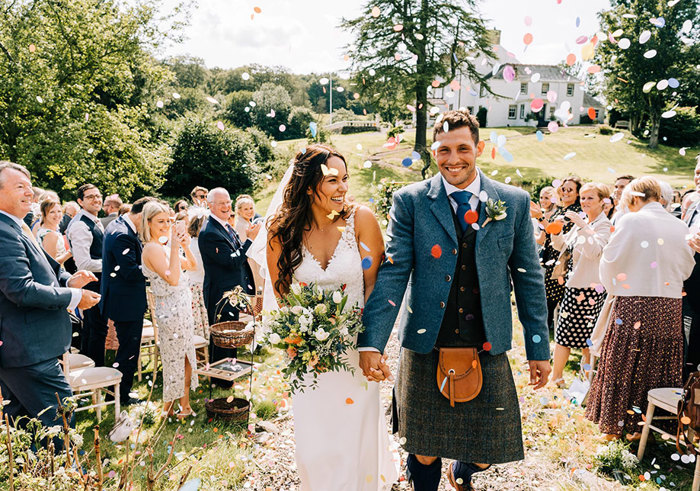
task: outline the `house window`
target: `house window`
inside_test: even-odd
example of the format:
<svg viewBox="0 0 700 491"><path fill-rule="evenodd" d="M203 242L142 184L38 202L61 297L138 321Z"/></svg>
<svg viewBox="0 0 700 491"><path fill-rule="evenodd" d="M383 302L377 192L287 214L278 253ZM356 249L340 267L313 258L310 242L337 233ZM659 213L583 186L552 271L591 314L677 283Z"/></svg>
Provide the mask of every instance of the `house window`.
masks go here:
<svg viewBox="0 0 700 491"><path fill-rule="evenodd" d="M597 120L599 117L599 110L597 109L595 109L595 119Z"/></svg>
<svg viewBox="0 0 700 491"><path fill-rule="evenodd" d="M450 104L449 107L449 109L450 111L454 109L454 104Z"/></svg>
<svg viewBox="0 0 700 491"><path fill-rule="evenodd" d="M520 84L520 94L527 94L528 88L528 83L526 82Z"/></svg>
<svg viewBox="0 0 700 491"><path fill-rule="evenodd" d="M517 107L516 105L509 105L508 114L508 119L516 119L516 115Z"/></svg>
<svg viewBox="0 0 700 491"><path fill-rule="evenodd" d="M480 89L480 97L484 97L486 94L486 90L483 84L482 86L481 84Z"/></svg>
<svg viewBox="0 0 700 491"><path fill-rule="evenodd" d="M550 112L549 110L550 115L550 119L554 117L555 109L554 105L550 106Z"/></svg>
<svg viewBox="0 0 700 491"><path fill-rule="evenodd" d="M548 90L549 92L550 84L548 83L542 83L541 92L541 94L547 94Z"/></svg>
<svg viewBox="0 0 700 491"><path fill-rule="evenodd" d="M567 88L566 92L567 96L573 96L574 92L574 85L573 83L569 83L568 85L567 83Z"/></svg>
<svg viewBox="0 0 700 491"><path fill-rule="evenodd" d="M520 119L524 119L525 115L525 105L523 104L524 105L520 105L520 116L519 114Z"/></svg>

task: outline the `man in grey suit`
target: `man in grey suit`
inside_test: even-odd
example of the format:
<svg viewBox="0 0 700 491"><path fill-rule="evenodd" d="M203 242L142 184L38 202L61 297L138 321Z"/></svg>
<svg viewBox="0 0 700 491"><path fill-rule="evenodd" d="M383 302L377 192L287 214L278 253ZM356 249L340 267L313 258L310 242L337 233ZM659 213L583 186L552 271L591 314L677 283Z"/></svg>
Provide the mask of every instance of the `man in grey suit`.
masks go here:
<svg viewBox="0 0 700 491"><path fill-rule="evenodd" d="M96 279L93 273L82 271L70 276L41 248L22 218L30 211L33 195L29 172L22 166L9 162L0 162L0 248L3 252L0 258L0 387L2 398L10 402L3 409L12 419L24 415L40 419L45 426L57 425L57 394L61 399L71 396L71 390L57 359L70 349L71 325L68 312L76 307L88 309L96 305L100 298L99 294L82 288Z"/></svg>
<svg viewBox="0 0 700 491"><path fill-rule="evenodd" d="M696 251L695 256L696 265L691 275L684 283L684 287L686 294L683 299L684 311L690 314L691 321L685 354L683 377L684 383L688 378L691 372L700 370L700 199L689 206L683 218L690 230L689 245ZM694 182L696 186L696 191L700 193L700 155L694 171Z"/></svg>
<svg viewBox="0 0 700 491"><path fill-rule="evenodd" d="M490 180L476 166L476 158L483 152L484 142L479 140L477 119L465 111L449 111L435 124L433 146L440 174L431 179L407 186L395 193L387 235L387 260L380 268L377 281L364 310L363 319L366 329L359 337L360 366L369 380L382 380L390 375L381 357L404 299L398 338L402 346L394 398L394 424L408 453L407 474L416 491L437 491L441 475L441 458L454 459L448 469L448 479L458 491L471 489L471 476L493 464L524 459L518 398L506 353L512 346L511 282L525 336L531 386L544 387L551 371L544 278L539 262L529 212L531 199L525 191ZM464 357L477 351L478 363L468 365L483 372L478 396L466 402L455 402L443 392L448 377L437 374L439 350L454 352L457 347ZM456 382L450 378L449 392Z"/></svg>

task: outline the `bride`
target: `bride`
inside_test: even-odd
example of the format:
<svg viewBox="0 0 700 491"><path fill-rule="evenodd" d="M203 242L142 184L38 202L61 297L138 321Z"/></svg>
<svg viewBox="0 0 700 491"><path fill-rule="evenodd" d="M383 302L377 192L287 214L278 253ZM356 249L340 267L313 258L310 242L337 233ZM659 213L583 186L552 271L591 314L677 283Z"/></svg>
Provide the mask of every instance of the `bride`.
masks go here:
<svg viewBox="0 0 700 491"><path fill-rule="evenodd" d="M265 243L268 274L266 286L266 310L276 299L267 293L273 291L277 301L285 296L293 282L313 283L324 289L336 289L344 284L349 305L363 306L374 286L384 251L383 239L376 218L368 208L349 204L346 200L349 178L344 157L328 146L316 144L308 147L297 155L282 183L283 193L279 207L273 202L269 208L274 211L267 219L268 239L258 237L258 247ZM381 403L378 384L367 381L359 367L358 351L347 353L349 364L355 368L355 373L342 371L320 374L316 388L293 395L294 422L296 443L296 460L302 490L320 491L331 490L389 490L398 476L398 454L391 448Z"/></svg>

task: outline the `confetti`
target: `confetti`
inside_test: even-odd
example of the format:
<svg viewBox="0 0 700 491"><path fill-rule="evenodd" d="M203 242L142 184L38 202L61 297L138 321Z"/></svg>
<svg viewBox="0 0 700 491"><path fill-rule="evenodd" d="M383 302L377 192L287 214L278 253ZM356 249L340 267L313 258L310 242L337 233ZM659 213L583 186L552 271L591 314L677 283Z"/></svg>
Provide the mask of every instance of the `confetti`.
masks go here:
<svg viewBox="0 0 700 491"><path fill-rule="evenodd" d="M569 160L576 156L576 152L571 152L567 154L562 158L565 160Z"/></svg>
<svg viewBox="0 0 700 491"><path fill-rule="evenodd" d="M542 131L538 130L536 132L536 137L539 142L542 142L544 138Z"/></svg>
<svg viewBox="0 0 700 491"><path fill-rule="evenodd" d="M639 44L644 44L649 40L651 36L651 32L648 30L644 30L640 35L639 40Z"/></svg>
<svg viewBox="0 0 700 491"><path fill-rule="evenodd" d="M490 342L485 342L483 345L483 350L488 351L490 351L492 348L492 346Z"/></svg>
<svg viewBox="0 0 700 491"><path fill-rule="evenodd" d="M241 74L241 78L245 81L249 80L250 78L250 74L246 72L244 72Z"/></svg>
<svg viewBox="0 0 700 491"><path fill-rule="evenodd" d="M426 331L426 329L422 328L424 329L419 329L417 332L417 334L424 334Z"/></svg>
<svg viewBox="0 0 700 491"><path fill-rule="evenodd" d="M348 397L345 401L346 405L350 405L354 404L354 400L353 399Z"/></svg>
<svg viewBox="0 0 700 491"><path fill-rule="evenodd" d="M431 256L437 259L441 257L442 253L442 249L441 249L440 245L436 244L431 248Z"/></svg>
<svg viewBox="0 0 700 491"><path fill-rule="evenodd" d="M375 6L374 6L371 11L371 13L372 17L376 18L380 15L381 11L379 7Z"/></svg>
<svg viewBox="0 0 700 491"><path fill-rule="evenodd" d="M413 164L413 160L409 157L407 157L402 160L402 165L405 167L409 167Z"/></svg>
<svg viewBox="0 0 700 491"><path fill-rule="evenodd" d="M474 210L470 210L465 213L465 214L464 218L467 224L473 224L477 222L478 220L478 212Z"/></svg>
<svg viewBox="0 0 700 491"><path fill-rule="evenodd" d="M523 41L526 46L531 44L533 41L533 35L530 33L526 33L523 38Z"/></svg>
<svg viewBox="0 0 700 491"><path fill-rule="evenodd" d="M535 343L539 343L542 339L540 335L536 334L532 336L532 341Z"/></svg>
<svg viewBox="0 0 700 491"><path fill-rule="evenodd" d="M363 258L361 263L364 270L370 269L372 266L372 262L373 264L372 258L369 256L365 256L367 257Z"/></svg>
<svg viewBox="0 0 700 491"><path fill-rule="evenodd" d="M216 126L219 130L223 131L224 129L224 123L222 121L218 121L216 124Z"/></svg>
<svg viewBox="0 0 700 491"><path fill-rule="evenodd" d="M255 13L260 14L262 11L260 7L256 6L257 7L253 7L255 8L253 9Z"/></svg>
<svg viewBox="0 0 700 491"><path fill-rule="evenodd" d="M652 49L647 51L642 55L645 57L645 58L650 59L656 56L657 52L656 50Z"/></svg>
<svg viewBox="0 0 700 491"><path fill-rule="evenodd" d="M620 132L621 133L617 133L610 137L610 142L613 143L620 141L624 136L624 133Z"/></svg>
<svg viewBox="0 0 700 491"><path fill-rule="evenodd" d="M630 40L626 38L621 38L618 44L618 45L621 49L625 50L629 48L631 46L631 42Z"/></svg>
<svg viewBox="0 0 700 491"><path fill-rule="evenodd" d="M396 307L396 306L395 302L390 299L389 298L388 303L394 307Z"/></svg>

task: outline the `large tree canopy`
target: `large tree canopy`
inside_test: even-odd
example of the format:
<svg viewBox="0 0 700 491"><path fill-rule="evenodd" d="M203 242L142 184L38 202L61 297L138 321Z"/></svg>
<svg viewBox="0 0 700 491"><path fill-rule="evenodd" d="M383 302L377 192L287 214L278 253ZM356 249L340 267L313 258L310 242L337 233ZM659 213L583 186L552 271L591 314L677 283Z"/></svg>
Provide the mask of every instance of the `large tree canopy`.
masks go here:
<svg viewBox="0 0 700 491"><path fill-rule="evenodd" d="M649 124L649 147L657 147L662 115L673 117L672 109L679 104L697 105L698 101L698 65L700 61L700 48L698 41L700 34L698 8L695 2L669 2L665 0L611 0L612 8L599 13L602 31L609 34L608 40L600 40L595 59L605 75L605 94L610 104L616 109L628 115L634 133L642 129L645 122Z"/></svg>
<svg viewBox="0 0 700 491"><path fill-rule="evenodd" d="M92 181L106 193L118 192L127 198L157 190L169 153L160 123L151 115L156 109L156 95L172 78L171 72L152 58L146 49L155 47L167 37L157 26L163 26L163 19L156 19L155 4L149 0L141 0L125 3L111 0L56 1L52 0L0 0L0 157L25 164L33 174L35 183L56 190L67 198L83 182ZM169 26L164 27L171 33L178 33Z"/></svg>
<svg viewBox="0 0 700 491"><path fill-rule="evenodd" d="M408 1L386 0L370 0L365 4L362 16L350 20L344 19L341 25L355 35L354 43L347 48L354 68L365 82L370 93L375 94L382 86L390 89L398 84L405 87L415 101L417 127L415 148L429 163L429 154L426 148L427 96L428 87L435 82L436 86L450 84L459 70L474 82L487 83L473 62L477 54L492 56L490 36L475 8L476 0L428 0ZM382 97L396 97L396 93L380 92ZM388 81L393 83L377 83L375 76Z"/></svg>

